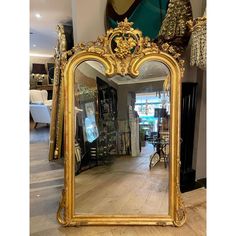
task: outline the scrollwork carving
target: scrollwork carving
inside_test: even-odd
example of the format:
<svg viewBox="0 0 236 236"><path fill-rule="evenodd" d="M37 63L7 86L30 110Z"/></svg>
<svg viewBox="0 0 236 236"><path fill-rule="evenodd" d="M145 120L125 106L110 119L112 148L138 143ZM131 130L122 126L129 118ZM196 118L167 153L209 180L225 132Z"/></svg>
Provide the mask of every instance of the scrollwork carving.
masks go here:
<svg viewBox="0 0 236 236"><path fill-rule="evenodd" d="M179 227L183 225L185 223L186 219L186 212L184 204L184 202L181 195L180 188L179 172L181 165L180 156L178 156L177 159L177 163L178 169L176 177L176 188L177 200L176 211L175 218L174 222L173 222L175 226Z"/></svg>
<svg viewBox="0 0 236 236"><path fill-rule="evenodd" d="M178 120L180 109L180 87L181 77L184 71L184 62L174 47L166 43L160 46L150 41L149 37L143 37L141 31L132 28L132 23L126 19L119 23L117 28L108 30L105 36L100 37L94 42L76 44L71 50L65 52L62 56L62 62L61 67L64 72L65 82L65 140L65 188L61 202L58 211L58 216L59 222L65 225L109 225L113 224L122 225L171 225L180 226L186 221L186 215L179 187L179 142L179 120ZM138 77L140 67L143 63L155 60L165 64L170 71L170 78L166 79L165 87L168 91L171 79L174 82L171 86L172 117L176 118L171 120L171 127L175 127L172 133L174 142L171 143L172 155L170 159L172 163L170 170L170 176L174 183L170 187L170 195L169 199L170 209L170 215L153 217L146 216L134 217L125 215L121 217L115 216L86 216L74 214L74 156L74 107L73 103L74 95L74 69L81 63L87 60L96 60L103 64L107 77L111 77L118 74L123 76L127 75L133 78ZM64 218L60 215L63 208L65 211ZM84 92L80 89L79 92Z"/></svg>
<svg viewBox="0 0 236 236"><path fill-rule="evenodd" d="M184 67L184 61L185 60L181 59L181 54L176 51L174 47L169 45L168 43L165 43L161 45L161 47L163 51L168 53L176 59L179 64L181 71L181 75L183 78L184 70L185 70Z"/></svg>
<svg viewBox="0 0 236 236"><path fill-rule="evenodd" d="M62 214L62 212L65 208L65 193L64 188L62 191L61 198L59 203L59 207L57 211L57 219L59 223L65 226L67 225L64 215L64 211Z"/></svg>
<svg viewBox="0 0 236 236"><path fill-rule="evenodd" d="M91 52L96 54L101 55L107 60L114 66L117 73L123 76L129 74L132 78L138 75L129 68L131 61L138 60L147 55L153 53L159 53L162 51L167 53L173 56L177 61L181 69L182 75L184 72L184 66L183 68L184 61L180 57L180 53L176 52L173 46L166 43L158 47L156 43L151 42L150 38L142 36L142 32L136 29L132 29L133 22L128 22L127 17L124 21L119 23L117 28L108 30L105 36L98 37L98 38L95 42L81 43L74 46L71 50L66 52L68 56L80 52Z"/></svg>
<svg viewBox="0 0 236 236"><path fill-rule="evenodd" d="M174 223L174 225L179 227L183 225L185 223L186 219L186 212L183 200L180 192L180 187L178 183L177 185L177 205L176 210L175 219L173 223Z"/></svg>

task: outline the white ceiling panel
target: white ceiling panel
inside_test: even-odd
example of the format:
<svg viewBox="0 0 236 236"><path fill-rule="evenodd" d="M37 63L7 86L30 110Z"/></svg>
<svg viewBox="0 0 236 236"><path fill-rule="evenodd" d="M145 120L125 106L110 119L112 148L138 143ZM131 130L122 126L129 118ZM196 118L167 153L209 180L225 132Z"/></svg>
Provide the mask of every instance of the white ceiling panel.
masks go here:
<svg viewBox="0 0 236 236"><path fill-rule="evenodd" d="M33 53L54 54L54 49L56 45L57 41L57 35L56 28L57 24L62 23L64 24L71 23L72 19L71 6L71 0L30 0L30 52ZM36 17L36 14L40 14L40 17Z"/></svg>

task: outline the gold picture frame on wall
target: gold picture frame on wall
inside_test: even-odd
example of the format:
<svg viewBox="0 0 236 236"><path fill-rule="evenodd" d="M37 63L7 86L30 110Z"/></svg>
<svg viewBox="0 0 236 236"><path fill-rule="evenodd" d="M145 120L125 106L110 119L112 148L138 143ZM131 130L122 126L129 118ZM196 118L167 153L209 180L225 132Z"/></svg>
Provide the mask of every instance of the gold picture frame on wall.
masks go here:
<svg viewBox="0 0 236 236"><path fill-rule="evenodd" d="M65 226L88 225L170 225L179 226L183 225L186 219L185 210L180 191L180 108L181 80L184 70L182 61L179 54L173 48L166 43L159 47L147 37L143 37L141 31L132 28L133 23L126 19L119 23L117 28L108 30L105 36L99 37L96 42L82 43L77 45L70 50L63 53L62 70L64 73L64 99L65 103L64 112L64 161L65 165L64 180L64 187L57 214L57 219L59 223ZM75 138L74 91L74 76L76 67L87 60L92 60L100 62L105 68L106 77L111 77L115 75L128 76L135 79L139 74L139 69L143 63L151 61L157 61L162 63L168 67L170 73L171 89L170 87L171 97L170 141L169 185L169 196L168 215L99 215L94 212L94 215L84 215L75 214L74 205L74 198L75 188L74 184L75 170ZM66 59L70 56L69 60Z"/></svg>
<svg viewBox="0 0 236 236"><path fill-rule="evenodd" d="M55 50L55 56L54 54L55 61L54 76L53 91L52 104L51 119L49 145L49 161L57 159L61 157L62 147L63 125L64 102L63 97L64 88L63 87L63 72L61 69L61 64L63 60L62 56L65 51L66 53L66 43L67 45L66 38L64 28L64 26L59 24L57 27L58 39L57 46Z"/></svg>

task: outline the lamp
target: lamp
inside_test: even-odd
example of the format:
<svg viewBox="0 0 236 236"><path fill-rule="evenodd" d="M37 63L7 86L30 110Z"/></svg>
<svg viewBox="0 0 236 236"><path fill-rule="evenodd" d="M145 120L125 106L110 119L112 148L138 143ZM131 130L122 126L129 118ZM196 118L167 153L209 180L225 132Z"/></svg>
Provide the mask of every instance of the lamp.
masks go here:
<svg viewBox="0 0 236 236"><path fill-rule="evenodd" d="M37 81L38 86L39 85L42 85L42 83L46 74L47 74L45 66L45 64L39 64L33 63L32 68L32 73L31 71L33 78L35 77Z"/></svg>

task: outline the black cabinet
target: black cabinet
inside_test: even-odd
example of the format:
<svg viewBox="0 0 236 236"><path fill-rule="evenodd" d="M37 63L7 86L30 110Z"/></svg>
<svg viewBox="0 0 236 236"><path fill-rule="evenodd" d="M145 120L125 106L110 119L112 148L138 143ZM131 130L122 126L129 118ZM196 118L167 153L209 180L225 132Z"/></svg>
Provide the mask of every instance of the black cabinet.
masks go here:
<svg viewBox="0 0 236 236"><path fill-rule="evenodd" d="M181 136L182 140L181 147L181 158L180 181L180 185L181 191L185 191L192 188L195 184L195 179L196 171L192 168L193 158L194 133L195 127L195 119L197 99L197 83L185 82L187 83L182 83L181 118Z"/></svg>
<svg viewBox="0 0 236 236"><path fill-rule="evenodd" d="M99 118L103 120L116 120L117 116L117 93L116 89L112 87L107 83L101 79L97 77L97 81L98 97L98 104L99 114Z"/></svg>

